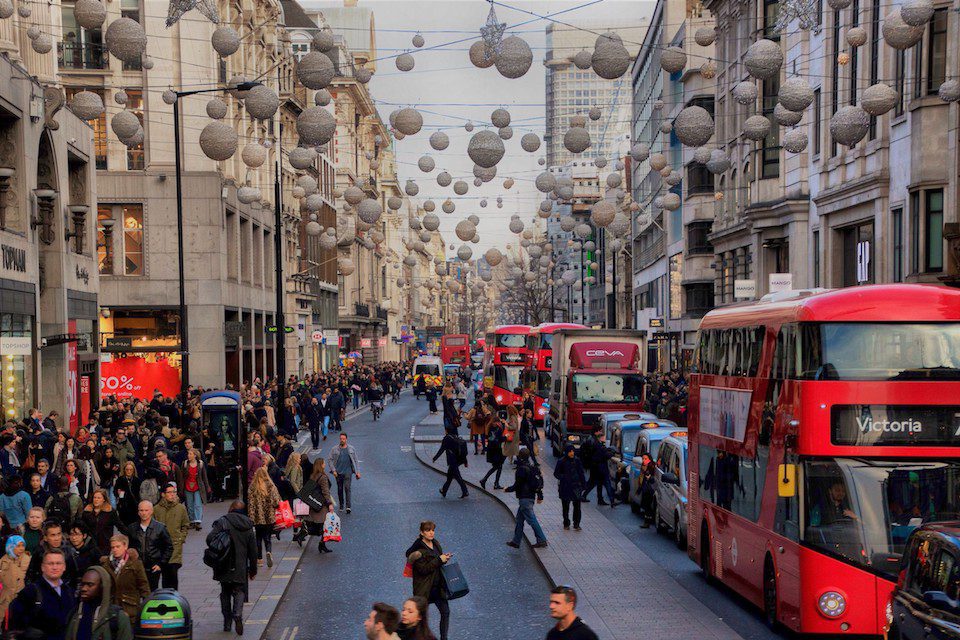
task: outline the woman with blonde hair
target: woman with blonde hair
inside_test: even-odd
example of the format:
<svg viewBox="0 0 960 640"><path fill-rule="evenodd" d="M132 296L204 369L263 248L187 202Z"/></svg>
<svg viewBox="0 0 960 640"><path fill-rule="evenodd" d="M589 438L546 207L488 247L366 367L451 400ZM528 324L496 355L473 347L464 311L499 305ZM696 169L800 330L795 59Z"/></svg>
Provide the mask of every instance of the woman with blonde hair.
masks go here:
<svg viewBox="0 0 960 640"><path fill-rule="evenodd" d="M323 553L333 552L325 544L322 538L322 527L328 513L332 513L334 509L334 504L330 489L331 483L326 471L324 457L318 457L314 462L309 479L304 485L301 494L302 498L307 504L310 510L306 520L306 534L319 536L318 552Z"/></svg>
<svg viewBox="0 0 960 640"><path fill-rule="evenodd" d="M508 459L514 458L519 454L520 442L519 434L520 426L520 419L519 412L514 405L507 406L507 417L504 422L502 452L504 457Z"/></svg>
<svg viewBox="0 0 960 640"><path fill-rule="evenodd" d="M138 510L140 495L141 481L138 477L135 464L129 460L123 464L120 474L115 483L113 489L116 500L118 513L122 523L127 526L139 521Z"/></svg>
<svg viewBox="0 0 960 640"><path fill-rule="evenodd" d="M284 474L295 495L299 494L304 485L301 453L295 452L289 456L286 466L284 470Z"/></svg>
<svg viewBox="0 0 960 640"><path fill-rule="evenodd" d="M280 497L277 487L271 479L266 464L258 469L254 475L248 491L247 512L255 526L258 557L258 566L262 566L264 547L266 551L267 567L273 567L272 548L272 537L275 521L276 509L280 501Z"/></svg>

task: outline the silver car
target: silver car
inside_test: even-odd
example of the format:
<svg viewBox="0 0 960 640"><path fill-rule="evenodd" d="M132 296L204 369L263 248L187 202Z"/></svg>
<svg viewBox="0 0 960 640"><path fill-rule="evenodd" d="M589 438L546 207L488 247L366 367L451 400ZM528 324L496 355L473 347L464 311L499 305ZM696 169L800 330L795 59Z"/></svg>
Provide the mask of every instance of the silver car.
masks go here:
<svg viewBox="0 0 960 640"><path fill-rule="evenodd" d="M670 530L679 549L686 549L687 531L687 495L688 491L687 466L688 441L685 433L667 436L660 444L655 473L655 502L653 510L656 527L659 532L664 533Z"/></svg>

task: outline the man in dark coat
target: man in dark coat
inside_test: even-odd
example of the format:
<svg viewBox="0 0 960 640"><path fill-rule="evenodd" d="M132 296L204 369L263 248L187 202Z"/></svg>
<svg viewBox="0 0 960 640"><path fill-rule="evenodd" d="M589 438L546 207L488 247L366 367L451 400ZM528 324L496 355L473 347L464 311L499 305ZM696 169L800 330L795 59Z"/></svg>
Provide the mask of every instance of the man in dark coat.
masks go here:
<svg viewBox="0 0 960 640"><path fill-rule="evenodd" d="M575 448L571 445L566 445L564 452L564 456L557 464L553 476L559 480L558 489L562 507L564 529L570 529L570 506L573 505L573 526L576 531L581 531L581 498L586 481L584 469L580 460L575 454Z"/></svg>
<svg viewBox="0 0 960 640"><path fill-rule="evenodd" d="M312 448L314 450L318 449L320 441L322 420L323 420L324 407L321 407L319 400L314 396L307 406L305 411L305 415L310 433Z"/></svg>
<svg viewBox="0 0 960 640"><path fill-rule="evenodd" d="M447 471L445 482L439 492L444 498L453 481L456 480L462 491L461 499L468 497L468 490L459 470L460 465L468 466L467 449L465 441L461 440L456 433L456 428L448 429L447 430L440 447L433 458L435 462L442 454L446 453Z"/></svg>
<svg viewBox="0 0 960 640"><path fill-rule="evenodd" d="M242 501L236 500L231 504L229 512L215 521L207 538L207 544L222 531L226 531L230 534L233 557L233 561L214 569L214 580L218 581L221 587L220 596L221 608L224 620L223 631L230 632L232 623L238 635L243 635L243 603L248 579L253 579L257 573L256 539L252 520L244 512L246 508Z"/></svg>
<svg viewBox="0 0 960 640"><path fill-rule="evenodd" d="M24 632L23 636L45 640L63 640L67 623L76 604L73 589L63 579L67 566L63 549L50 549L43 556L40 578L24 587L10 605L10 629Z"/></svg>
<svg viewBox="0 0 960 640"><path fill-rule="evenodd" d="M604 506L608 504L615 507L615 497L609 469L609 461L616 453L606 445L605 438L602 428L598 428L592 437L583 445L589 448L585 452L581 446L581 456L583 456L584 465L590 472L590 477L583 494L582 501L587 501L586 497L593 488L597 487L597 504ZM608 503L603 500L603 492L605 488L610 502Z"/></svg>
<svg viewBox="0 0 960 640"><path fill-rule="evenodd" d="M143 563L152 592L158 588L161 576L161 568L170 562L174 549L173 541L165 525L154 519L154 506L150 501L144 500L138 506L139 522L132 524L128 530L130 546L138 552Z"/></svg>
<svg viewBox="0 0 960 640"><path fill-rule="evenodd" d="M342 391L337 386L329 396L328 405L330 414L331 425L329 429L339 431L341 430L341 418L346 402Z"/></svg>

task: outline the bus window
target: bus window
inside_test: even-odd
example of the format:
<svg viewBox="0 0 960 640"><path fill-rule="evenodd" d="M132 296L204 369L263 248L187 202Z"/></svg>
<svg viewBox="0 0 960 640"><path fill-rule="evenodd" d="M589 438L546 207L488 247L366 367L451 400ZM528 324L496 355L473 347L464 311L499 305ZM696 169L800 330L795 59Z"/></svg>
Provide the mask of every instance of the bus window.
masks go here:
<svg viewBox="0 0 960 640"><path fill-rule="evenodd" d="M522 368L513 366L494 365L493 370L493 382L494 386L513 392L521 386L520 379Z"/></svg>

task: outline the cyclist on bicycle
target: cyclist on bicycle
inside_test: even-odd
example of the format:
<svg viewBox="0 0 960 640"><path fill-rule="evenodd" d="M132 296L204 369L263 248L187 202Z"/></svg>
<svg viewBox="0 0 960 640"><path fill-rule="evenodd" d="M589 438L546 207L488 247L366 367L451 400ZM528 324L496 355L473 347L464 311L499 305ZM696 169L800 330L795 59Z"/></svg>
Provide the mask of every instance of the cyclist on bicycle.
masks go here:
<svg viewBox="0 0 960 640"><path fill-rule="evenodd" d="M368 397L371 404L371 409L374 413L375 420L382 412L384 408L384 390L380 383L374 378L371 382L368 391Z"/></svg>

